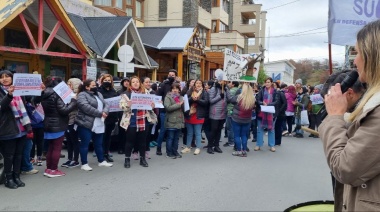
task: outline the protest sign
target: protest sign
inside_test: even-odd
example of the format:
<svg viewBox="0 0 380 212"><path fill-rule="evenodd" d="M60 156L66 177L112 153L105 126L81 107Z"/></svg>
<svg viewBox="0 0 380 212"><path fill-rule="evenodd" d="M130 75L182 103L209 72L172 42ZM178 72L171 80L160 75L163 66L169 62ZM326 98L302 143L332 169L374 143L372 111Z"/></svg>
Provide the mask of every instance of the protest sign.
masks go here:
<svg viewBox="0 0 380 212"><path fill-rule="evenodd" d="M13 77L13 84L15 88L13 95L18 96L41 96L41 86L42 82L40 74L33 74L15 73Z"/></svg>
<svg viewBox="0 0 380 212"><path fill-rule="evenodd" d="M273 106L268 106L260 105L261 109L262 112L271 113L273 113L274 115L275 111L275 107Z"/></svg>
<svg viewBox="0 0 380 212"><path fill-rule="evenodd" d="M119 106L120 100L121 100L121 96L118 96L116 97L104 99L107 104L108 104L109 108L109 112L115 112L122 111Z"/></svg>
<svg viewBox="0 0 380 212"><path fill-rule="evenodd" d="M132 93L131 96L131 100L132 106L131 104L131 109L146 110L152 110L152 104L154 101L154 99L155 95L146 94L142 94Z"/></svg>
<svg viewBox="0 0 380 212"><path fill-rule="evenodd" d="M62 82L55 86L53 89L64 102L66 104L70 103L71 99L73 95L73 92L67 85L63 80Z"/></svg>
<svg viewBox="0 0 380 212"><path fill-rule="evenodd" d="M312 105L320 104L324 103L323 97L319 94L313 94L315 95L310 95L310 100L312 101Z"/></svg>
<svg viewBox="0 0 380 212"><path fill-rule="evenodd" d="M162 103L162 97L160 96L154 96L154 100L155 108L164 108L164 105Z"/></svg>
<svg viewBox="0 0 380 212"><path fill-rule="evenodd" d="M224 67L223 74L220 73L222 72L215 73L215 75L219 80L219 78L223 78L223 80L232 81L254 82L257 82L257 78L258 72L257 73L253 73L254 76L250 76L246 75L247 71L246 65L248 64L250 60L257 58L257 54L251 53L253 54L245 54L241 55L231 50L226 48L225 50L224 61ZM223 75L223 77L220 76Z"/></svg>
<svg viewBox="0 0 380 212"><path fill-rule="evenodd" d="M87 74L86 79L89 79L96 80L97 72L96 60L94 59L88 59L87 62Z"/></svg>
<svg viewBox="0 0 380 212"><path fill-rule="evenodd" d="M183 98L184 104L184 112L188 111L189 109L190 111L189 100L187 94L185 94Z"/></svg>

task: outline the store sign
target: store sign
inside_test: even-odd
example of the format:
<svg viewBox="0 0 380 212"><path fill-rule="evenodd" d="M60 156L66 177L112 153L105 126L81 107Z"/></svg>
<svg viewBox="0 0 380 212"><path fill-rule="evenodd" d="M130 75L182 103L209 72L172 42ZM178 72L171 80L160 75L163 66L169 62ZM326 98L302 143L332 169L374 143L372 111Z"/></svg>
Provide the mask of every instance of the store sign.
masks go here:
<svg viewBox="0 0 380 212"><path fill-rule="evenodd" d="M96 80L97 74L97 68L96 59L88 59L87 62L87 74L86 79L89 79Z"/></svg>
<svg viewBox="0 0 380 212"><path fill-rule="evenodd" d="M188 60L191 60L196 62L200 62L201 60L201 49L196 48L191 46L189 46L188 49Z"/></svg>

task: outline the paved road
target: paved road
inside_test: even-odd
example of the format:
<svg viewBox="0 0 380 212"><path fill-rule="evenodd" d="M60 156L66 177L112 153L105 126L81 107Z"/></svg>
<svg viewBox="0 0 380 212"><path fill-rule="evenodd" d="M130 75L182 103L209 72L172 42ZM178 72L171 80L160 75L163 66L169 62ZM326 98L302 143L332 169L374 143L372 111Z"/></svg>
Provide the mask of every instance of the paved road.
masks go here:
<svg viewBox="0 0 380 212"><path fill-rule="evenodd" d="M311 138L298 139L285 137L283 141L283 145L277 148L277 152L273 153L266 147L261 151L249 153L247 158L232 157L232 147L223 147L224 154L210 155L203 151L197 156L188 153L181 159L171 159L161 156L154 156L149 162L149 168L144 168L138 165L138 161L133 162L131 169L124 169L123 164L124 157L114 154L115 163L113 168L96 167L96 159L89 155L90 166L95 169L91 172L83 172L79 168L71 169L64 169L67 175L63 177L50 179L43 177L42 172L32 176L23 176L26 187L13 190L0 186L0 211L25 210L30 211L63 210L110 211L125 210L140 211L183 211L281 211L295 204L308 201L321 200L332 200L331 182L328 168L322 150L322 145L319 139ZM249 146L252 150L254 143L250 142ZM37 167L41 172L45 167ZM61 159L60 164L65 161Z"/></svg>

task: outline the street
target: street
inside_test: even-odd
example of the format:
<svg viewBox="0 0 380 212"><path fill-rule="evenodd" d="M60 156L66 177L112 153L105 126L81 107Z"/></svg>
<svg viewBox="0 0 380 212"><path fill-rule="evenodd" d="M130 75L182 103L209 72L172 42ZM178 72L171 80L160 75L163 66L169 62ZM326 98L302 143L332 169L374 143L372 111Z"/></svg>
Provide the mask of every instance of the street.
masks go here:
<svg viewBox="0 0 380 212"><path fill-rule="evenodd" d="M118 211L281 211L295 204L309 201L333 199L330 173L323 153L321 139L309 138L306 132L304 138L284 137L282 143L275 153L269 151L268 147L264 146L261 151L253 152L254 144L250 140L248 144L251 150L246 158L232 156L232 147L221 147L224 153L211 155L202 150L200 155L186 154L180 159L170 159L163 156L153 155L155 148L151 151L152 159L148 160L149 168L144 168L139 165L139 161L133 161L130 169L123 168L124 156L114 153L114 166L110 168L98 167L96 159L89 154L89 164L94 170L90 172L81 171L79 167L73 169L61 168L67 176L49 179L43 176L45 166L35 167L41 171L35 175L22 176L22 180L26 183L26 187L13 190L0 186L0 211L7 211ZM266 146L268 137L264 136ZM61 159L59 165L67 160ZM227 139L223 138L221 146Z"/></svg>

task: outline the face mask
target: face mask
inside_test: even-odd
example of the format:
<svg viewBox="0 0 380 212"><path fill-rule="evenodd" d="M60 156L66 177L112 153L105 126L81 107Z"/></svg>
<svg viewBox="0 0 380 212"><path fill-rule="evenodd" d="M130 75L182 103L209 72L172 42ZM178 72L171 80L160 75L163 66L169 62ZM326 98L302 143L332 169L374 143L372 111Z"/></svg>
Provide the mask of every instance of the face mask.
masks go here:
<svg viewBox="0 0 380 212"><path fill-rule="evenodd" d="M174 82L175 78L173 77L168 77L168 79L170 83Z"/></svg>
<svg viewBox="0 0 380 212"><path fill-rule="evenodd" d="M90 91L94 92L96 95L97 91L97 87L93 87L95 88L90 88Z"/></svg>
<svg viewBox="0 0 380 212"><path fill-rule="evenodd" d="M103 82L103 84L102 85L106 88L110 88L111 86L111 82Z"/></svg>

